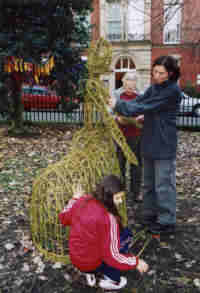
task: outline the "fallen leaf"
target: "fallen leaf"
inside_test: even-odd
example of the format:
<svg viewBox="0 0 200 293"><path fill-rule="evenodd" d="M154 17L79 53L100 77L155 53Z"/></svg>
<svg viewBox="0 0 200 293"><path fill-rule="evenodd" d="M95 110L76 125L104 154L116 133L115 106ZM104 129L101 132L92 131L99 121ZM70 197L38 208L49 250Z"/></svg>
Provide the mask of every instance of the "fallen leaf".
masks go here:
<svg viewBox="0 0 200 293"><path fill-rule="evenodd" d="M57 269L58 269L62 268L62 264L60 262L56 262L52 267L52 268Z"/></svg>
<svg viewBox="0 0 200 293"><path fill-rule="evenodd" d="M45 276L42 275L37 278L44 281L49 279Z"/></svg>
<svg viewBox="0 0 200 293"><path fill-rule="evenodd" d="M9 251L11 250L16 246L11 243L7 243L5 246L5 248Z"/></svg>
<svg viewBox="0 0 200 293"><path fill-rule="evenodd" d="M25 272L31 271L30 270L30 269L29 265L26 263L25 262L22 268L22 271Z"/></svg>
<svg viewBox="0 0 200 293"><path fill-rule="evenodd" d="M199 288L200 288L200 279L197 279L197 278L193 280L194 285Z"/></svg>

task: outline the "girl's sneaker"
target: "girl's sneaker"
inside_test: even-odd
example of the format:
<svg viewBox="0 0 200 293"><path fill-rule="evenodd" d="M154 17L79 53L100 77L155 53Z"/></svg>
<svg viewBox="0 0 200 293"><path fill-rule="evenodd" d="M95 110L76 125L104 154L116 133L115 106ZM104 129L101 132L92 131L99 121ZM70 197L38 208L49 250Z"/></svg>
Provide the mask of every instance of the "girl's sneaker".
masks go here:
<svg viewBox="0 0 200 293"><path fill-rule="evenodd" d="M120 282L117 282L111 279L106 276L103 277L105 278L100 280L99 285L102 289L111 290L118 290L126 286L127 282L127 279L124 277L120 277Z"/></svg>
<svg viewBox="0 0 200 293"><path fill-rule="evenodd" d="M88 286L93 287L96 285L96 278L94 274L91 274L87 273L86 275L85 273L86 279Z"/></svg>

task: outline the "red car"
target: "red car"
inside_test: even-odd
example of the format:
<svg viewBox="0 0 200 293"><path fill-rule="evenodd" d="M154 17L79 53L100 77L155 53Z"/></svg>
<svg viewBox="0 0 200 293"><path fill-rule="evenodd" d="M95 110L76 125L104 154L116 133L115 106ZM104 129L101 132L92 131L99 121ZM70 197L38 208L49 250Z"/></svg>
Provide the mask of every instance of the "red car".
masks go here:
<svg viewBox="0 0 200 293"><path fill-rule="evenodd" d="M35 85L31 87L25 84L22 88L22 102L26 111L35 110L51 110L53 109L62 110L61 97L57 95L54 91L51 91L47 88L43 86ZM66 98L66 101L70 101L70 98Z"/></svg>

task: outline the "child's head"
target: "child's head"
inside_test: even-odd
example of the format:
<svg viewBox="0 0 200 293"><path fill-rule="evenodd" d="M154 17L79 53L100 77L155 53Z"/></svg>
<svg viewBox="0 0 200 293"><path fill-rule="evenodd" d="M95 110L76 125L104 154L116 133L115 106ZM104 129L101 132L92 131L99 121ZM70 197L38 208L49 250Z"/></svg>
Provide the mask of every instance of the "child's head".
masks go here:
<svg viewBox="0 0 200 293"><path fill-rule="evenodd" d="M114 175L109 175L105 177L104 177L102 181L98 184L95 192L94 193L94 197L102 203L108 211L117 216L119 216L117 212L116 206L120 203L122 202L122 198L124 195L124 187L122 183L118 177Z"/></svg>

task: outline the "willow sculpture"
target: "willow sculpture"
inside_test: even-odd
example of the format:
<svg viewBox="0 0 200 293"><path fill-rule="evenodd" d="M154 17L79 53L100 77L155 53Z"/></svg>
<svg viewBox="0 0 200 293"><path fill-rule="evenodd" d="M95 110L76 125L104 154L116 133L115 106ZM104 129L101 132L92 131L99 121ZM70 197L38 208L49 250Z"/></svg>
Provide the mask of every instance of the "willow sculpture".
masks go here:
<svg viewBox="0 0 200 293"><path fill-rule="evenodd" d="M120 171L116 154L114 140L119 144L130 162L137 164L135 156L131 151L126 143L125 139L112 116L108 113L106 104L109 96L108 90L104 87L103 83L100 79L100 75L109 71L112 55L112 51L110 46L105 40L101 39L96 43L92 44L88 52L88 64L89 76L86 86L86 93L84 107L84 127L76 133L72 141L69 153L60 161L47 167L34 181L31 208L31 221L32 237L35 244L40 251L48 258L54 261L69 262L67 243L68 229L62 227L58 221L58 214L67 202L72 197L75 186L80 185L85 192L91 192L99 181L106 175L113 174L120 176ZM125 223L127 221L126 216L125 198L124 202L120 208L120 212ZM97 122L94 118L94 113L98 114Z"/></svg>

